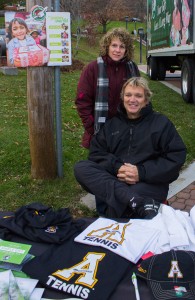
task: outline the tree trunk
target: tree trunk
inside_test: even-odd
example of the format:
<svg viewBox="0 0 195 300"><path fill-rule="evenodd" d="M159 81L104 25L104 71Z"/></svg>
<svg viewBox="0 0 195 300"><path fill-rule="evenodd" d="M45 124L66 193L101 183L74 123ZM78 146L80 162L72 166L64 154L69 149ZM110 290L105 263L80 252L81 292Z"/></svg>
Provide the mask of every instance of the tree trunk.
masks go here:
<svg viewBox="0 0 195 300"><path fill-rule="evenodd" d="M42 66L44 67L31 67L27 68L27 96L28 108L29 130L30 147L31 161L31 174L32 178L39 179L51 179L57 177L56 152L55 146L54 123L54 115L53 108L54 104L53 97L53 83L54 71L52 67ZM26 1L27 11L30 12L30 9L35 5L39 5L43 7L48 7L48 12L51 8L51 1L45 1L30 0Z"/></svg>

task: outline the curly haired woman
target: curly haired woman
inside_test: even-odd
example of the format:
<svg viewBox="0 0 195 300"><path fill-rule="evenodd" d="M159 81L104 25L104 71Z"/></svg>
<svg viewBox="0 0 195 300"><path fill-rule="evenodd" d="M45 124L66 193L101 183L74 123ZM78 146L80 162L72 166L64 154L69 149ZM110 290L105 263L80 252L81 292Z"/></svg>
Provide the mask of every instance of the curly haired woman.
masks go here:
<svg viewBox="0 0 195 300"><path fill-rule="evenodd" d="M100 56L85 67L82 73L78 84L76 101L75 101L79 115L82 121L84 128L84 132L82 140L82 147L89 148L92 136L97 133L106 120L111 118L116 115L117 109L120 102L120 96L121 88L128 78L135 77L140 75L137 65L132 61L133 57L133 43L129 32L123 28L115 28L105 34L100 41Z"/></svg>

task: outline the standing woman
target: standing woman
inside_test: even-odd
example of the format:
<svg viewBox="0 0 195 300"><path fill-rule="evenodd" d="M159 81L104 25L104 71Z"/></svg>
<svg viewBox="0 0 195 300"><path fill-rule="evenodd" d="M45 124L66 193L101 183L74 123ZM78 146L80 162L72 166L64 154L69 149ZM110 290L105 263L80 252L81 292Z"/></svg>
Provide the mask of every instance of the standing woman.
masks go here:
<svg viewBox="0 0 195 300"><path fill-rule="evenodd" d="M106 120L111 118L116 115L117 109L120 102L120 93L123 85L130 77L140 76L140 75L137 65L132 61L133 55L133 43L130 35L128 31L122 28L114 28L103 36L100 42L100 55L97 60L93 61L86 66L82 73L78 84L76 101L75 101L79 115L82 121L84 128L84 132L82 140L82 147L89 148L92 136L97 133Z"/></svg>

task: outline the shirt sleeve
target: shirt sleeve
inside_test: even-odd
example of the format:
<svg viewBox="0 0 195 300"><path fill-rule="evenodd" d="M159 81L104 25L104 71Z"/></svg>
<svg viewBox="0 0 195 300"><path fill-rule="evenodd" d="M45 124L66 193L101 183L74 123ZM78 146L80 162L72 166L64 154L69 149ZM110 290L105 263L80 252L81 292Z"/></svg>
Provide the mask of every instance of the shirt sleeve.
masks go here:
<svg viewBox="0 0 195 300"><path fill-rule="evenodd" d="M172 122L167 119L167 123L163 130L156 146L160 149L160 155L158 155L154 158L146 161L142 164L138 165L138 169L140 181L151 183L170 183L177 179L182 166L184 164L186 157L186 147Z"/></svg>
<svg viewBox="0 0 195 300"><path fill-rule="evenodd" d="M106 125L104 125L97 134L98 135L93 136L92 140L91 141L89 155L89 159L99 164L100 165L107 171L111 174L115 176L117 175L118 170L123 164L122 160L119 158L114 154L109 151L109 141L106 135L106 130L105 129ZM109 131L108 127L107 131Z"/></svg>
<svg viewBox="0 0 195 300"><path fill-rule="evenodd" d="M85 129L89 134L93 134L94 132L94 110L96 93L97 77L97 72L96 67L97 67L94 62L92 62L84 69L79 80L77 91L77 94L75 102L77 109L79 115L82 121L83 125Z"/></svg>

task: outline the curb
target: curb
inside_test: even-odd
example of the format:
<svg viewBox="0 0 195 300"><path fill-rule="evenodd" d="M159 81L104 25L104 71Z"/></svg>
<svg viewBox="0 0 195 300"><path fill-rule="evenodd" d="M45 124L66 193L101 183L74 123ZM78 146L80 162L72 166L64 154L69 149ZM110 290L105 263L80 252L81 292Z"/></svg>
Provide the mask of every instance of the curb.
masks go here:
<svg viewBox="0 0 195 300"><path fill-rule="evenodd" d="M168 195L167 199L169 199L175 195L179 192L181 191L193 182L195 181L195 160L194 162L187 167L187 168L182 171L181 172L177 180L170 184L169 192Z"/></svg>

